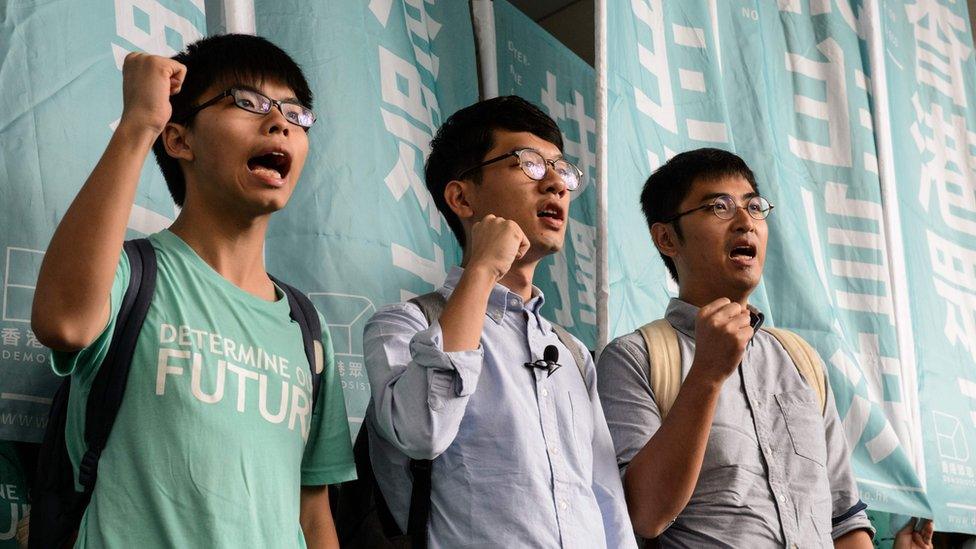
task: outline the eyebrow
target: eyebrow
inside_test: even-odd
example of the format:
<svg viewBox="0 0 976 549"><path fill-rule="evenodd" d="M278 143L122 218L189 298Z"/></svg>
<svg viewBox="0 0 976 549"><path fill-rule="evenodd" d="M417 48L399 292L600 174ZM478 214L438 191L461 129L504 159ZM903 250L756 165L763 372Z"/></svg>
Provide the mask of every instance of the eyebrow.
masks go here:
<svg viewBox="0 0 976 549"><path fill-rule="evenodd" d="M731 194L722 192L717 192L715 193L710 193L702 197L699 201L699 203L703 203L710 200L723 196L732 196ZM760 193L753 191L754 192L746 193L740 197L747 200L755 197L760 196Z"/></svg>
<svg viewBox="0 0 976 549"><path fill-rule="evenodd" d="M251 85L245 84L236 84L230 87L246 90L254 92L269 97L267 93ZM287 102L292 103L301 104L300 100L294 96L290 96L285 98L276 100L282 102Z"/></svg>
<svg viewBox="0 0 976 549"><path fill-rule="evenodd" d="M530 150L535 152L541 155L545 159L555 161L560 160L565 158L564 153L561 151L554 157L550 159L546 158L545 154L537 149L533 147L529 146L523 147L516 147L510 151L513 153L520 150Z"/></svg>

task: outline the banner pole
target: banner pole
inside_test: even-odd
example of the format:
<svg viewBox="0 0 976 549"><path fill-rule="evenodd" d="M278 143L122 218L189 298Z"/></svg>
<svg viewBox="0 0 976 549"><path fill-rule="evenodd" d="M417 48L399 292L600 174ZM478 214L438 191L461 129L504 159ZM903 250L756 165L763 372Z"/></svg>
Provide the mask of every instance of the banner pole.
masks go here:
<svg viewBox="0 0 976 549"><path fill-rule="evenodd" d="M907 277L900 218L900 207L897 190L888 98L885 58L880 0L868 0L864 6L866 18L861 29L867 40L870 64L870 86L873 99L871 103L875 140L878 154L879 176L882 204L882 217L895 317L895 326L901 366L901 389L904 396L911 426L910 433L911 457L922 488L926 489L927 483L922 444L918 379L910 301L908 296Z"/></svg>
<svg viewBox="0 0 976 549"><path fill-rule="evenodd" d="M597 194L596 205L597 209L596 276L596 306L597 334L596 349L598 355L609 340L609 310L608 223L608 163L607 158L608 76L606 32L607 32L607 0L596 0L595 27L596 79L596 188Z"/></svg>
<svg viewBox="0 0 976 549"><path fill-rule="evenodd" d="M498 97L499 93L498 86L498 73L496 34L493 4L492 0L471 0L471 13L475 38L479 78L479 89L482 100Z"/></svg>
<svg viewBox="0 0 976 549"><path fill-rule="evenodd" d="M256 34L256 24L254 0L223 0L224 19L224 23L227 33Z"/></svg>

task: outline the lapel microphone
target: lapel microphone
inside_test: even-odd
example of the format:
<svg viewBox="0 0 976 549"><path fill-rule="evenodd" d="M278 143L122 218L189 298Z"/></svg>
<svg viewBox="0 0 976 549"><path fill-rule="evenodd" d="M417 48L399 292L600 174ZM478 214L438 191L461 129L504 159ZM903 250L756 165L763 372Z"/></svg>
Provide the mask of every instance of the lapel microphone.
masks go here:
<svg viewBox="0 0 976 549"><path fill-rule="evenodd" d="M528 368L539 369L543 369L547 371L547 378L562 366L558 362L559 353L557 348L553 345L547 345L544 349L543 358L532 362L527 362L523 365Z"/></svg>

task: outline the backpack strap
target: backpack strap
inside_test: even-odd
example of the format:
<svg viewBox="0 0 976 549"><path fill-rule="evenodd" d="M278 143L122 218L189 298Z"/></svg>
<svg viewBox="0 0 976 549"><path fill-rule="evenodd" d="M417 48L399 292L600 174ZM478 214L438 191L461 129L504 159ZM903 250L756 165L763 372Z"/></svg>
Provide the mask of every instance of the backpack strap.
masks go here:
<svg viewBox="0 0 976 549"><path fill-rule="evenodd" d="M585 371L585 357L573 337L566 329L559 325L555 324L551 324L551 328L555 333L560 341L570 352L584 381L586 380Z"/></svg>
<svg viewBox="0 0 976 549"><path fill-rule="evenodd" d="M658 319L641 327L639 330L646 344L649 359L648 370L648 380L656 401L662 421L667 415L675 400L681 385L681 359L676 330L664 319Z"/></svg>
<svg viewBox="0 0 976 549"><path fill-rule="evenodd" d="M824 372L818 354L808 342L794 332L778 328L763 328L775 337L788 353L795 366L806 382L817 394L819 400L822 416L826 410L826 382Z"/></svg>
<svg viewBox="0 0 976 549"><path fill-rule="evenodd" d="M148 239L139 239L125 242L123 246L130 268L129 283L122 300L109 348L93 381L87 401L85 423L85 436L86 450L79 465L79 483L84 487L85 499L82 511L86 506L96 482L98 463L121 405L137 340L150 305L155 288L157 267L155 251Z"/></svg>
<svg viewBox="0 0 976 549"><path fill-rule="evenodd" d="M316 409L315 403L318 397L321 378L324 367L324 351L322 345L322 328L317 311L311 301L304 293L269 274L272 281L283 290L289 303L291 319L298 323L301 331L305 354L310 367L312 383L312 411Z"/></svg>

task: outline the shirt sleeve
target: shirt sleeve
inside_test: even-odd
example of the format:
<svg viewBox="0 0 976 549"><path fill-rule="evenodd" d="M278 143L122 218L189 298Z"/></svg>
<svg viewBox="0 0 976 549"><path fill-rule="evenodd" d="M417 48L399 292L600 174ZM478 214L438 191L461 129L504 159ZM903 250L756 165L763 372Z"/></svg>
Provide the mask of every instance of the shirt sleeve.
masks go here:
<svg viewBox="0 0 976 549"><path fill-rule="evenodd" d="M443 336L439 322L429 325L419 308L408 302L383 307L367 323L364 335L364 356L371 389L371 422L381 437L412 459L435 459L454 441L470 395L475 392L483 363L483 349L454 352L443 352Z"/></svg>
<svg viewBox="0 0 976 549"><path fill-rule="evenodd" d="M594 426L592 444L593 466L592 487L602 515L607 547L630 549L637 549L636 540L631 523L616 462L614 447L597 388L595 365L589 353L584 351L586 364L584 369L587 373L587 388L590 399Z"/></svg>
<svg viewBox="0 0 976 549"><path fill-rule="evenodd" d="M355 479L356 472L346 408L340 379L337 373L331 335L323 318L319 314L319 319L322 326L322 338L324 365L320 380L319 391L312 417L310 434L304 452L301 469L301 484L307 486L317 486L339 483Z"/></svg>
<svg viewBox="0 0 976 549"><path fill-rule="evenodd" d="M130 277L130 270L126 252L122 249L116 269L109 297L110 303L109 317L105 326L97 338L85 348L77 351L64 352L52 350L50 357L51 367L58 376L65 376L76 374L82 378L89 380L95 375L108 350L113 336L117 318L121 303L128 286Z"/></svg>
<svg viewBox="0 0 976 549"><path fill-rule="evenodd" d="M874 538L875 531L866 513L867 506L860 499L850 460L850 453L845 434L836 407L828 376L825 376L826 396L826 408L824 412L824 425L827 453L827 473L832 499L832 539L836 539L854 530L864 529ZM821 360L821 369L825 368Z"/></svg>
<svg viewBox="0 0 976 549"><path fill-rule="evenodd" d="M632 459L646 444L661 426L662 420L648 378L648 355L640 334L632 333L616 339L606 346L600 356L597 368L597 376L599 396L612 439L621 478Z"/></svg>

